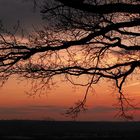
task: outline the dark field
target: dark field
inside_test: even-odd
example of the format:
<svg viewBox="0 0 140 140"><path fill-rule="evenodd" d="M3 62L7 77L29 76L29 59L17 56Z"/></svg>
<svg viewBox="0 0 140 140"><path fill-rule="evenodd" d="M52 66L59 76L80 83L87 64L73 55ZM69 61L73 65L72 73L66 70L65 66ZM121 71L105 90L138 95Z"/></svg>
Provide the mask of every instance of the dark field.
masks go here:
<svg viewBox="0 0 140 140"><path fill-rule="evenodd" d="M53 121L55 122L48 121L50 122L44 121L0 121L0 140L4 139L7 140L35 140L40 139L44 140L51 139L75 139L73 138L80 139L87 139L100 138L98 139L105 138L121 138L125 139L129 138L133 139L137 138L138 140L140 137L140 122L57 122Z"/></svg>

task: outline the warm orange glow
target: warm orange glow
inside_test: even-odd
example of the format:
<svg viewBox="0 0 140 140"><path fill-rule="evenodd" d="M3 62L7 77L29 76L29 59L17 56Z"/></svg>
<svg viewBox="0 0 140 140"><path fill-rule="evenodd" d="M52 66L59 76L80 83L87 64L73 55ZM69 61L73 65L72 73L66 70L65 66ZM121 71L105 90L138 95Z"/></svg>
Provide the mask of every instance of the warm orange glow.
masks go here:
<svg viewBox="0 0 140 140"><path fill-rule="evenodd" d="M70 86L64 83L58 87L55 88L50 91L45 95L40 96L40 97L37 95L33 97L28 96L25 92L25 91L29 90L29 84L27 87L27 83L26 81L19 83L21 84L16 83L19 82L14 78L8 81L5 86L1 88L0 93L0 119L47 119L64 120L68 120L71 118L66 118L63 114L68 107L72 106L72 105L83 97L85 89L83 88L77 88L77 90L74 89ZM116 111L114 106L113 106L116 102L117 104L116 96L116 92L113 93L113 91L111 88L110 83L107 83L103 82L96 86L95 91L93 90L90 94L89 92L87 104L88 110L87 112L83 113L79 116L78 120L93 121L97 121L104 120L108 121L113 120L119 120L118 118L114 118L117 112ZM124 89L124 91L128 93L130 97L131 97L135 99L138 104L140 98L139 97L139 92L138 94L139 87L139 83L135 83L133 84L128 84ZM140 113L139 109L133 113L136 120L139 120Z"/></svg>

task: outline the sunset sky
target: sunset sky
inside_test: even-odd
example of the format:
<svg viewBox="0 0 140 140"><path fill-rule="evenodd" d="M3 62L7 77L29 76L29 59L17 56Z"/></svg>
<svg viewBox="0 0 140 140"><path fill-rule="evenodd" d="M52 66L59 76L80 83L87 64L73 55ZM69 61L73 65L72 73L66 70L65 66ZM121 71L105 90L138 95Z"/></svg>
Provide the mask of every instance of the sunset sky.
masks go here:
<svg viewBox="0 0 140 140"><path fill-rule="evenodd" d="M57 84L56 87L51 90L40 96L39 95L33 96L29 96L26 92L30 92L31 87L30 82L25 79L19 80L16 76L12 76L7 82L0 90L0 119L40 119L47 120L51 119L58 120L70 120L72 119L64 116L65 111L70 107L76 102L84 97L85 88L78 87L75 89L70 85L66 83L62 82ZM113 84L105 81L103 81L94 87L95 90L89 93L87 103L88 110L80 115L76 120L87 121L116 121L121 119L114 116L118 113L115 109L115 105L117 102L117 95L116 97L117 92L113 91ZM19 22L20 27L24 29L25 34L33 31L33 27L39 28L46 22L41 20L41 16L38 9L34 11L33 7L33 3L26 0L0 0L0 19L5 27L9 30L13 30L13 26ZM131 110L134 114L134 119L140 121L140 95L139 90L140 82L133 79L132 83L128 81L124 88L124 92L130 98L134 99L133 103L137 106L137 110Z"/></svg>

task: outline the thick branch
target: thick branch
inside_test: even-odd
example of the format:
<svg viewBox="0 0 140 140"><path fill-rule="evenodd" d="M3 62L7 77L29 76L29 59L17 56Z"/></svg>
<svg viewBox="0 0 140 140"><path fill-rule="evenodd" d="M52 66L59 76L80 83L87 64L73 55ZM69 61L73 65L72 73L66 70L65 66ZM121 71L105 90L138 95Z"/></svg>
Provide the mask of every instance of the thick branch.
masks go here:
<svg viewBox="0 0 140 140"><path fill-rule="evenodd" d="M71 2L66 0L57 0L59 1L65 5L69 7L70 7L81 10L85 12L97 13L102 14L107 14L119 12L124 13L140 13L140 4L135 4L137 5L132 4L120 3L110 4L98 5L94 5L83 3L82 2L76 3L76 0Z"/></svg>

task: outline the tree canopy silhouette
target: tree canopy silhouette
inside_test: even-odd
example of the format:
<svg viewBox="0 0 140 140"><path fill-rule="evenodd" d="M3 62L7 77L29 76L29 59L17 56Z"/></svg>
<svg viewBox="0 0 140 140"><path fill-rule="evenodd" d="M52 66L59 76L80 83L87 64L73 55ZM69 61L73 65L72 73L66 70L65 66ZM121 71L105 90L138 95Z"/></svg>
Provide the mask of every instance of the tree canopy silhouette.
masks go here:
<svg viewBox="0 0 140 140"><path fill-rule="evenodd" d="M72 114L73 117L77 116L80 111L85 110L85 105L88 92L89 94L89 89L100 81L106 79L113 81L118 90L120 110L121 110L121 116L128 117L125 113L126 109L124 105L132 106L122 92L122 87L129 76L136 73L139 73L140 61L140 0L72 0L68 1L64 0L46 0L41 8L42 19L47 23L39 30L35 30L35 33L29 36L25 44L25 41L20 42L15 35L8 32L3 29L3 26L1 26L2 33L0 35L0 80L4 83L12 75L18 75L30 79L34 79L37 83L38 86L34 89L35 93L39 90L54 84L53 79L58 76L63 75L67 81L75 85L84 86L86 87L85 95L83 100L76 103L76 105L68 110L66 114ZM82 77L84 74L85 78L84 82L77 83L73 78Z"/></svg>

